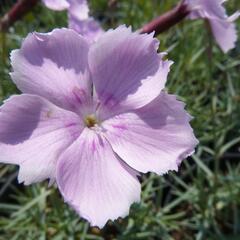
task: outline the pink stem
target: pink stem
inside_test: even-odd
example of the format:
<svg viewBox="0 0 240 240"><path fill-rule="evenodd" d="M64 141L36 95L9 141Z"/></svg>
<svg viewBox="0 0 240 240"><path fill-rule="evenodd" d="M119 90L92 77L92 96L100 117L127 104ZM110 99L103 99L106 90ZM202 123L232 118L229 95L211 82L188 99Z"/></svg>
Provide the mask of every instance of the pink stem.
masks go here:
<svg viewBox="0 0 240 240"><path fill-rule="evenodd" d="M187 4L186 4L184 0L180 2L176 7L160 16L143 26L140 30L141 33L150 33L154 31L155 31L155 36L167 30L178 23L182 21L190 12L190 11Z"/></svg>
<svg viewBox="0 0 240 240"><path fill-rule="evenodd" d="M187 5L184 0L182 0L176 7L160 16L143 26L140 30L141 33L150 33L154 31L155 31L155 35L157 35L167 30L178 23L182 21L190 12ZM0 31L7 31L9 27L31 10L38 2L40 0L19 0L10 10L9 12L4 15L2 19L0 19Z"/></svg>
<svg viewBox="0 0 240 240"><path fill-rule="evenodd" d="M39 0L19 0L10 10L10 11L3 16L4 17L0 19L0 31L7 31L9 27L22 17L27 13L37 4Z"/></svg>

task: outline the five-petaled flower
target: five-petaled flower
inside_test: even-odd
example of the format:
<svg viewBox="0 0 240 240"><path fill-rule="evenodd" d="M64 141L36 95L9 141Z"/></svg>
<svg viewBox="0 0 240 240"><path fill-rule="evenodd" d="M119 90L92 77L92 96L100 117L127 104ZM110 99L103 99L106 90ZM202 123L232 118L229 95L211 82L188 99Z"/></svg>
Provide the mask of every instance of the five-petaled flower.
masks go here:
<svg viewBox="0 0 240 240"><path fill-rule="evenodd" d="M96 41L102 34L104 32L100 25L94 18L89 16L89 9L88 5L87 0L42 0L45 5L49 8L53 10L59 11L68 9L69 27L69 28L74 30L81 34L82 35L87 39L90 41Z"/></svg>
<svg viewBox="0 0 240 240"><path fill-rule="evenodd" d="M20 166L18 180L26 185L48 179L52 182L56 181L58 187L66 202L72 206L82 217L90 221L91 225L102 227L109 218L113 220L127 215L131 204L140 200L140 192L141 188L138 177L141 173L153 172L161 175L171 170L177 170L182 160L193 153L197 142L189 122L191 118L184 109L184 104L177 100L175 96L167 94L163 90L172 61L162 59L164 55L156 52L159 44L157 39L153 38L153 34L140 34L132 32L130 28L122 26L114 30L110 30L103 34L97 42L91 44L73 30L65 29L57 29L47 34L35 33L29 34L23 43L21 49L12 51L11 60L13 71L11 75L14 82L23 94L10 97L0 109L0 161L5 163L16 164Z"/></svg>
<svg viewBox="0 0 240 240"><path fill-rule="evenodd" d="M240 16L240 12L238 11L228 18L225 9L222 4L226 1L224 0L185 0L185 3L189 4L190 12L189 18L194 19L202 18L207 19L210 25L213 34L216 41L222 50L226 52L235 47L235 43L237 40L237 36L236 27L234 21Z"/></svg>

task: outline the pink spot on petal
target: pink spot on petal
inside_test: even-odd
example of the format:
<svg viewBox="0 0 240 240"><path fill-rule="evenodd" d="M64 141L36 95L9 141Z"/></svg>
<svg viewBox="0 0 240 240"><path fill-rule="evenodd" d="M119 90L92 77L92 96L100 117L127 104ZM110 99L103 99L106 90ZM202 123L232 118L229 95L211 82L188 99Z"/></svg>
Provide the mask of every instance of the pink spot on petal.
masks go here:
<svg viewBox="0 0 240 240"><path fill-rule="evenodd" d="M122 130L127 130L127 129L126 125L122 124L113 124L112 127L115 128Z"/></svg>
<svg viewBox="0 0 240 240"><path fill-rule="evenodd" d="M68 123L70 124L66 124L65 127L68 128L74 126L76 126L76 123Z"/></svg>
<svg viewBox="0 0 240 240"><path fill-rule="evenodd" d="M92 153L93 152L97 151L96 150L96 144L94 140L93 139L91 146Z"/></svg>
<svg viewBox="0 0 240 240"><path fill-rule="evenodd" d="M87 96L85 91L82 89L80 89L76 87L74 87L72 91L73 94L76 100L79 104L81 104L86 101Z"/></svg>

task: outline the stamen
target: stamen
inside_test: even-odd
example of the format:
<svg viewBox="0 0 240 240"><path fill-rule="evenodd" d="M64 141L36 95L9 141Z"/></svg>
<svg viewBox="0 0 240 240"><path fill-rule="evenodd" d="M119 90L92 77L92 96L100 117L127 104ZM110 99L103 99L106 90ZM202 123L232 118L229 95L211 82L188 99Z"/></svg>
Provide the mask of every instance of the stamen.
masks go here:
<svg viewBox="0 0 240 240"><path fill-rule="evenodd" d="M89 115L85 117L84 121L87 127L89 128L93 127L97 124L97 120L95 115L91 114L93 115Z"/></svg>

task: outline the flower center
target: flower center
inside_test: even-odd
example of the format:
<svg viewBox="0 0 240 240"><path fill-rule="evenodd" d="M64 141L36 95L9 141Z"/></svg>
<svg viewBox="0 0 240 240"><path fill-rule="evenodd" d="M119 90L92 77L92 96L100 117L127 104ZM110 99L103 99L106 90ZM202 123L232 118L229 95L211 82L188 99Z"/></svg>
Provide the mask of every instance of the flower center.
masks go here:
<svg viewBox="0 0 240 240"><path fill-rule="evenodd" d="M91 114L92 115L87 115L84 120L85 125L89 128L94 127L98 122L95 115Z"/></svg>

